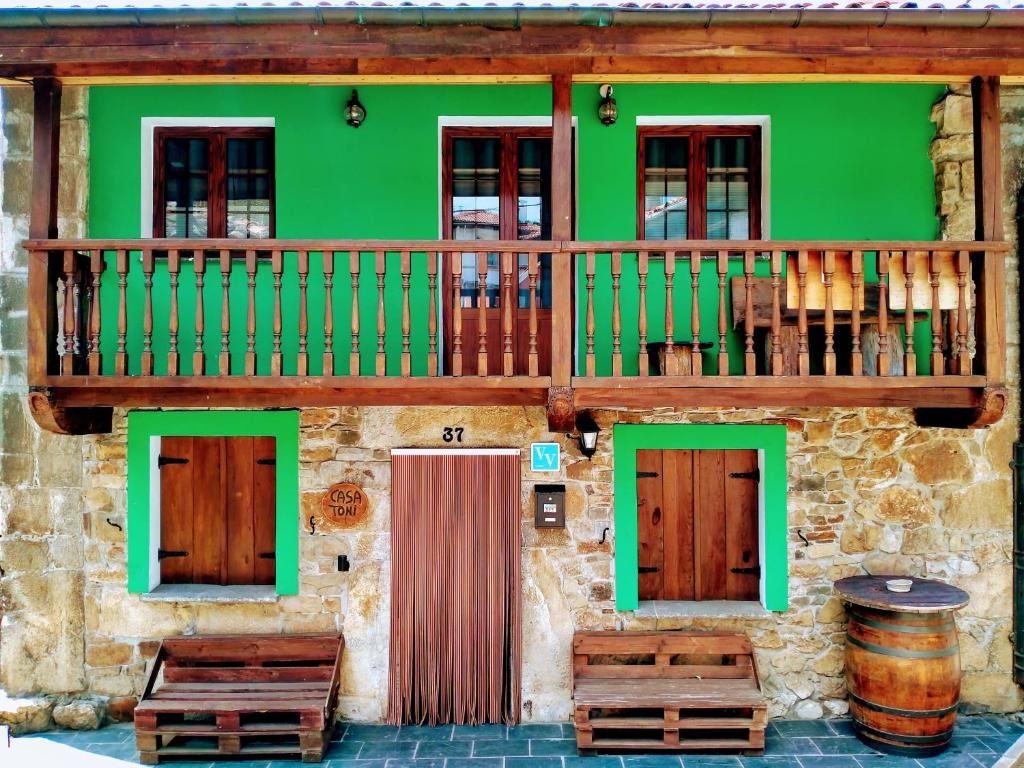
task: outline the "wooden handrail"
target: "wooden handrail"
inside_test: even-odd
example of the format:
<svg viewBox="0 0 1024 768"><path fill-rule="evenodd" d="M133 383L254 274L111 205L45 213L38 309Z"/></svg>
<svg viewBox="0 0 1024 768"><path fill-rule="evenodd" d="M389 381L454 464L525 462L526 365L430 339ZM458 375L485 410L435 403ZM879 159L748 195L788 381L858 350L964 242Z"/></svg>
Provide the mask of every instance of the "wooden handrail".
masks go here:
<svg viewBox="0 0 1024 768"><path fill-rule="evenodd" d="M1006 331L994 312L974 329L969 315L1000 304L995 280L975 292L976 276L1001 265L1010 245L1001 241L496 241L328 239L29 239L22 244L30 253L30 281L36 288L29 315L43 359L29 360L30 386L45 386L54 377L176 376L191 350L192 377L257 375L257 362L263 375L310 377L320 368L325 376L467 377L557 379L580 374L589 379L647 377L656 361L667 377L808 377L915 376L920 362L924 379L953 375L966 383L982 373L989 384L1001 384ZM550 338L539 330L540 255L551 255ZM180 316L180 292L196 290L195 322ZM926 322L930 349L922 354L913 341L918 322ZM865 311L864 294L873 285L877 309ZM486 254L498 254L496 286L487 284L494 269ZM808 327L823 322L824 336L814 343ZM476 280L473 297L463 292L463 278ZM351 314L348 331L336 327L336 317ZM820 289L822 305L808 304L809 291ZM257 295L271 296L263 313L256 311ZM571 359L578 333L582 333L578 360ZM461 267L466 254L474 254L473 267ZM550 360L540 365L542 347L551 351ZM156 313L157 305L168 305L169 317ZM195 267L181 271L190 255ZM757 302L759 280L766 291Z"/></svg>

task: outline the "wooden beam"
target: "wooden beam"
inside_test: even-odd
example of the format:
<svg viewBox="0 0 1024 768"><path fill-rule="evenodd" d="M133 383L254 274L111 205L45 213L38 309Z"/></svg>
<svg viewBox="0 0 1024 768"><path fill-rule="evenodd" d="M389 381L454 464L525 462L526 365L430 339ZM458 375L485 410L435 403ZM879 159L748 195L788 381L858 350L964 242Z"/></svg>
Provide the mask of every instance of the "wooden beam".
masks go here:
<svg viewBox="0 0 1024 768"><path fill-rule="evenodd" d="M553 290L552 305L564 310L552 313L551 332L551 375L553 392L548 403L557 402L557 408L549 408L549 427L560 431L573 428L575 420L571 391L567 391L572 378L574 313L573 288L573 253L553 253L551 272ZM573 153L572 108L572 77L565 75L555 75L552 79L552 155L551 160L552 240L573 240L573 208L572 185Z"/></svg>
<svg viewBox="0 0 1024 768"><path fill-rule="evenodd" d="M975 186L975 236L977 240L1002 241L1004 237L1002 214L1003 195L1001 140L1000 82L998 77L975 77L971 83L973 114L974 170ZM990 384L1002 384L1005 378L1005 268L1003 255L987 251L982 261L975 261L973 276L979 297L975 321L976 345L976 359L983 362L985 374Z"/></svg>
<svg viewBox="0 0 1024 768"><path fill-rule="evenodd" d="M30 238L56 238L58 234L57 204L58 200L61 82L50 78L40 78L33 82L34 96L32 195L30 213ZM40 385L48 373L57 371L57 349L55 344L57 321L56 295L53 287L56 281L56 265L49 253L36 251L30 254L27 301L32 310L28 314L27 344L28 348L28 382L30 386Z"/></svg>

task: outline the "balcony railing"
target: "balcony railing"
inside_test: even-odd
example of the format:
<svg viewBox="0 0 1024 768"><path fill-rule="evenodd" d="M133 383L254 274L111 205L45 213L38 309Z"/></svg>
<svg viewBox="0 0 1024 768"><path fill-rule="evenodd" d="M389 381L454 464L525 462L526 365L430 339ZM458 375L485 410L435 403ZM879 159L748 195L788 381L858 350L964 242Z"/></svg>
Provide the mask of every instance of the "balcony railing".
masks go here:
<svg viewBox="0 0 1024 768"><path fill-rule="evenodd" d="M1003 383L1003 242L476 242L455 241L253 240L30 240L30 385L56 392L69 405L120 405L351 402L544 402L551 384L577 387L577 401L584 404L651 405L662 392L695 404L746 404L752 392L772 393L764 402L975 407L980 389Z"/></svg>

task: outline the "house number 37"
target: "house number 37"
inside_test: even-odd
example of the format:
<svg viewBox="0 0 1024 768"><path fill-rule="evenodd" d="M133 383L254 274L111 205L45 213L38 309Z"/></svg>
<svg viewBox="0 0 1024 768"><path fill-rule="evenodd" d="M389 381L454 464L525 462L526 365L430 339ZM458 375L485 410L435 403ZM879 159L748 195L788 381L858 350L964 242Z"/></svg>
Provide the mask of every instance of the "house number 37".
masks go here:
<svg viewBox="0 0 1024 768"><path fill-rule="evenodd" d="M445 443L457 442L461 443L463 439L464 428L460 427L444 427L442 438Z"/></svg>

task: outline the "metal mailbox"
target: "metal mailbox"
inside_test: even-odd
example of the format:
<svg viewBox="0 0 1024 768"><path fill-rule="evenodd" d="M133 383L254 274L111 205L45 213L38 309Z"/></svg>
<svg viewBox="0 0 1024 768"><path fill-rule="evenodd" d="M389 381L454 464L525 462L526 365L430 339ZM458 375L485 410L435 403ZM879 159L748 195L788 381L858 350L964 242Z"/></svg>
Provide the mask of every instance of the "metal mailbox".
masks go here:
<svg viewBox="0 0 1024 768"><path fill-rule="evenodd" d="M535 491L536 504L535 511L535 528L565 528L565 485L535 485Z"/></svg>

